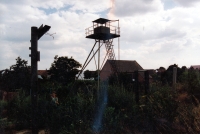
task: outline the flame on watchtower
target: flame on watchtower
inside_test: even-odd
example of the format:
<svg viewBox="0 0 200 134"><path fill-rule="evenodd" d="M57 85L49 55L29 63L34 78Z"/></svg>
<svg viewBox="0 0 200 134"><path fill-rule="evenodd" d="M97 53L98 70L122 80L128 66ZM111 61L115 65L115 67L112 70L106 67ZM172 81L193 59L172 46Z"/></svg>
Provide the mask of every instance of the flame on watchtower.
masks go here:
<svg viewBox="0 0 200 134"><path fill-rule="evenodd" d="M111 19L115 18L114 17L115 4L115 0L110 0L110 9L108 14L108 18Z"/></svg>

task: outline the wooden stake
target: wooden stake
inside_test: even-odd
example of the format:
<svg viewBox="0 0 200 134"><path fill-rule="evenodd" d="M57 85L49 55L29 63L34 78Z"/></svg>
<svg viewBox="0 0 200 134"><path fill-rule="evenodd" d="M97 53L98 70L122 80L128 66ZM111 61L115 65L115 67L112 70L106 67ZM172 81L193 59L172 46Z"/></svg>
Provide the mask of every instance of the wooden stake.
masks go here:
<svg viewBox="0 0 200 134"><path fill-rule="evenodd" d="M177 68L175 67L173 67L173 89L176 90L176 85L177 73Z"/></svg>

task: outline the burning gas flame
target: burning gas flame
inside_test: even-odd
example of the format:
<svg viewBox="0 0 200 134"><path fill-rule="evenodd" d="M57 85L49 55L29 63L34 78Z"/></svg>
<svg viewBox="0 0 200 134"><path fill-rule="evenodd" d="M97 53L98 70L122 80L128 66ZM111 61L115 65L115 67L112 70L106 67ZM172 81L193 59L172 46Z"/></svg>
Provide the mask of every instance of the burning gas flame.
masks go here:
<svg viewBox="0 0 200 134"><path fill-rule="evenodd" d="M108 14L108 18L110 19L114 19L114 14L115 4L115 0L110 0L110 10Z"/></svg>

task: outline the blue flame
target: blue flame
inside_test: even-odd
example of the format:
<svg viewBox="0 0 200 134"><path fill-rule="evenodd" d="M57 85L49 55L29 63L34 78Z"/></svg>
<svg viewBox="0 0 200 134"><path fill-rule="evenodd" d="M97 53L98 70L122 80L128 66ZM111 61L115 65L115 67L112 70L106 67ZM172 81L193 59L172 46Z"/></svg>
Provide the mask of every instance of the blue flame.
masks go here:
<svg viewBox="0 0 200 134"><path fill-rule="evenodd" d="M99 95L99 99L97 105L98 103L97 113L95 117L94 123L93 124L93 128L92 128L94 132L98 133L99 132L100 132L102 126L102 122L103 114L105 110L107 103L108 98L107 91L108 85L108 81L105 81L101 86L100 94Z"/></svg>

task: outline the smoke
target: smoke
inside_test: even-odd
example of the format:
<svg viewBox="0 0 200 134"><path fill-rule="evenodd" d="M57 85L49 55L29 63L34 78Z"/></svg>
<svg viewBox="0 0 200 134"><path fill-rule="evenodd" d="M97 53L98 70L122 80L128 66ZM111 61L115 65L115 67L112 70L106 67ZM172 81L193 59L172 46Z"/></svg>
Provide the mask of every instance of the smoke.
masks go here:
<svg viewBox="0 0 200 134"><path fill-rule="evenodd" d="M99 96L99 99L97 105L98 103L97 110L97 111L93 125L93 128L92 128L95 133L99 133L102 128L102 120L103 116L107 103L107 101L108 97L107 99L108 94L107 96L108 81L104 82L102 85L101 83L101 88Z"/></svg>
<svg viewBox="0 0 200 134"><path fill-rule="evenodd" d="M110 0L110 10L108 14L108 18L110 19L114 19L115 17L114 16L115 4L115 0Z"/></svg>

